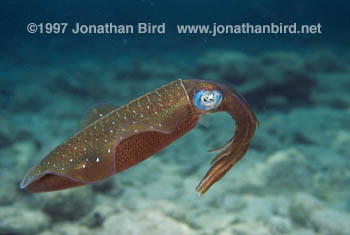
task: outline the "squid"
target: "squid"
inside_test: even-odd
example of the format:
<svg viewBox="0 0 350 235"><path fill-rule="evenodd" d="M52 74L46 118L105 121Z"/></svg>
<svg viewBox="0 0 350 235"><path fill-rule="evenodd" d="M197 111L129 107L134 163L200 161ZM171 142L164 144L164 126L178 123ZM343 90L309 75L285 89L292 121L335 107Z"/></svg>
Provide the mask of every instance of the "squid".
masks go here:
<svg viewBox="0 0 350 235"><path fill-rule="evenodd" d="M113 175L121 172L143 161L163 149L195 127L201 115L218 112L226 112L230 114L235 122L234 136L223 146L214 150L222 151L211 162L211 167L196 188L200 195L204 194L211 186L222 178L246 153L255 132L258 122L256 117L247 102L238 92L231 88L213 81L207 81L195 79L184 80L178 79L135 99L120 107L115 107L111 109L103 108L103 113L95 108L95 117L87 123L85 127L52 150L38 165L28 170L19 187L33 193L56 191L89 184L103 180Z"/></svg>

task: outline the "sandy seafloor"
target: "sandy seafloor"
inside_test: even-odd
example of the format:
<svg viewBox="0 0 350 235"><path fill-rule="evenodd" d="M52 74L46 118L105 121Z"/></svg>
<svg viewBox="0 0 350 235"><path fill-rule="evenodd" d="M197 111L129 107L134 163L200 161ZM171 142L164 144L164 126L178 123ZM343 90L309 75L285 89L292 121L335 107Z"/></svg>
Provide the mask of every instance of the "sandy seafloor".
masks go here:
<svg viewBox="0 0 350 235"><path fill-rule="evenodd" d="M94 57L88 55L65 58L70 48L52 47L52 51L41 52L39 56L25 56L32 53L27 46L10 53L1 63L0 138L0 234L79 235L99 234L104 235L116 234L127 235L149 234L262 235L288 234L293 235L345 235L350 233L350 56L349 52L324 49L310 50L301 52L275 51L256 53L244 53L233 50L209 49L193 55L187 60L180 60L174 55L147 55L133 59L127 56ZM234 134L234 123L227 114L213 114L202 120L197 127L164 150L142 163L101 183L53 193L31 194L17 188L26 171L41 160L51 149L77 131L86 111L94 104L107 102L119 105L177 78L191 78L214 79L233 87L242 93L253 107L261 124L246 155L221 181L217 183L201 198L194 189L208 169L210 161L214 156L206 151L223 144Z"/></svg>

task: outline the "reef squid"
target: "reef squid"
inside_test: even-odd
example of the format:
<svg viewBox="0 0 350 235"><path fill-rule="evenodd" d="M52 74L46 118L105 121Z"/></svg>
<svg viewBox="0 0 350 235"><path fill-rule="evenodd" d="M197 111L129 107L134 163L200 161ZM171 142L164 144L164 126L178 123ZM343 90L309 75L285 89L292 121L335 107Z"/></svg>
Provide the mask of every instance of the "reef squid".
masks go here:
<svg viewBox="0 0 350 235"><path fill-rule="evenodd" d="M83 128L74 135L53 149L39 164L28 171L19 187L34 193L60 190L85 185L103 180L113 175L121 172L143 161L158 152L195 127L201 115L218 112L226 112L230 114L235 122L234 136L222 147L215 149L222 151L211 162L211 167L196 188L200 195L204 194L212 185L218 181L244 156L248 149L258 123L257 119L247 102L238 92L231 88L213 81L207 81L194 79L186 80L178 79L135 99L120 107L109 110L104 110L104 114L100 113Z"/></svg>

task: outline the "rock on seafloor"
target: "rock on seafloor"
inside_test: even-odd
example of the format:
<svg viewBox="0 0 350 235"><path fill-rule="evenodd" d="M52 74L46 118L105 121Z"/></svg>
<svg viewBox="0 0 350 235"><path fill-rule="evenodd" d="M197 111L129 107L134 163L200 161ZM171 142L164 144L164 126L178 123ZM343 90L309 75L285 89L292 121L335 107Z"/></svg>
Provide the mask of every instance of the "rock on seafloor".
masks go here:
<svg viewBox="0 0 350 235"><path fill-rule="evenodd" d="M329 235L333 234L342 235L346 235L350 234L350 214L345 212L342 212L327 208L322 209L314 211L311 215L311 223L315 229Z"/></svg>
<svg viewBox="0 0 350 235"><path fill-rule="evenodd" d="M346 212L337 211L333 209L328 208L321 202L317 199L308 194L302 193L297 193L294 197L290 210L291 216L295 222L303 226L310 227L314 228L315 231L319 231L321 234L334 235L332 234L341 235L346 235L350 234L350 214Z"/></svg>
<svg viewBox="0 0 350 235"><path fill-rule="evenodd" d="M85 227L81 226L77 224L65 223L57 223L51 228L37 235L93 235L97 233L94 233L89 229Z"/></svg>
<svg viewBox="0 0 350 235"><path fill-rule="evenodd" d="M273 234L289 234L292 230L292 224L289 218L285 218L280 216L274 216L270 218L269 219L269 227Z"/></svg>
<svg viewBox="0 0 350 235"><path fill-rule="evenodd" d="M233 226L227 230L220 233L220 235L227 235L231 234L244 235L271 235L271 231L264 225L260 223L241 223Z"/></svg>
<svg viewBox="0 0 350 235"><path fill-rule="evenodd" d="M85 215L91 211L93 207L94 197L92 192L91 187L87 186L73 189L66 190L41 194L37 195L36 199L37 199L39 205L42 206L43 211L49 215L55 220L67 220L69 221L78 219Z"/></svg>
<svg viewBox="0 0 350 235"><path fill-rule="evenodd" d="M0 206L7 206L12 204L16 202L19 198L17 187L17 179L11 174L9 170L2 170L4 171L0 172L0 177L2 181L2 182L6 182L1 185L0 196Z"/></svg>
<svg viewBox="0 0 350 235"><path fill-rule="evenodd" d="M308 194L301 192L294 194L290 208L290 210L291 218L296 222L302 225L306 226L310 226L310 222L309 219L313 211L323 208L323 204L317 199Z"/></svg>
<svg viewBox="0 0 350 235"><path fill-rule="evenodd" d="M158 211L144 211L145 212L119 214L115 215L108 218L103 225L103 230L98 234L105 235L115 234L132 235L141 235L145 234L160 235L168 234L166 235L186 235L197 234L189 226L184 223L175 220L171 218L166 216Z"/></svg>
<svg viewBox="0 0 350 235"><path fill-rule="evenodd" d="M228 187L233 184L234 185L229 187L237 193L248 192L258 194L272 194L274 195L287 192L292 192L296 190L307 189L312 185L312 180L311 173L308 169L308 161L306 155L296 148L288 148L273 153L267 157L266 161L253 163L246 171L240 172L234 172L226 178L232 177L232 182L229 182ZM233 180L238 177L241 180ZM223 183L228 183L224 181Z"/></svg>
<svg viewBox="0 0 350 235"><path fill-rule="evenodd" d="M20 208L18 205L11 207L0 207L0 234L26 235L30 235L37 234L43 230L48 228L50 224L50 220L49 217L40 211L29 210L24 208Z"/></svg>
<svg viewBox="0 0 350 235"><path fill-rule="evenodd" d="M270 156L265 164L264 177L265 175L265 185L269 185L269 188L272 188L278 191L283 187L285 191L290 190L304 189L312 184L310 177L310 172L307 168L307 157L301 152L297 149L290 149L279 151Z"/></svg>

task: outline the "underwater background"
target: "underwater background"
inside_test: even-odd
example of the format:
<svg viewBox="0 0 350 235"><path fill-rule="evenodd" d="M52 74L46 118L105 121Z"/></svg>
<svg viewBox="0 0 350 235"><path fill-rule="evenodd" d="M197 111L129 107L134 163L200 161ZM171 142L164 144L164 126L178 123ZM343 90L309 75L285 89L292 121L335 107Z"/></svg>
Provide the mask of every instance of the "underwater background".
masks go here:
<svg viewBox="0 0 350 235"><path fill-rule="evenodd" d="M22 235L79 235L106 234L136 235L140 234L259 235L293 234L302 235L350 235L350 47L350 2L345 0L323 1L208 1L105 1L15 1L5 0L0 2L0 201L0 234ZM256 114L261 124L245 157L203 196L199 197L195 188L208 169L214 156L206 151L224 144L234 133L234 123L228 114L212 114L200 121L196 128L151 158L101 183L50 193L32 194L20 189L19 185L27 170L38 163L49 151L79 130L88 110L96 104L107 103L120 106L145 93L178 78L197 78L218 81L234 88L244 96ZM247 24L322 24L322 33L312 34L223 34L214 36L207 34L181 34L177 32L177 24ZM68 30L64 33L28 33L28 23L67 23L69 28L76 24L103 24L112 22L117 25L140 23L166 24L166 33L132 34L74 34Z"/></svg>

